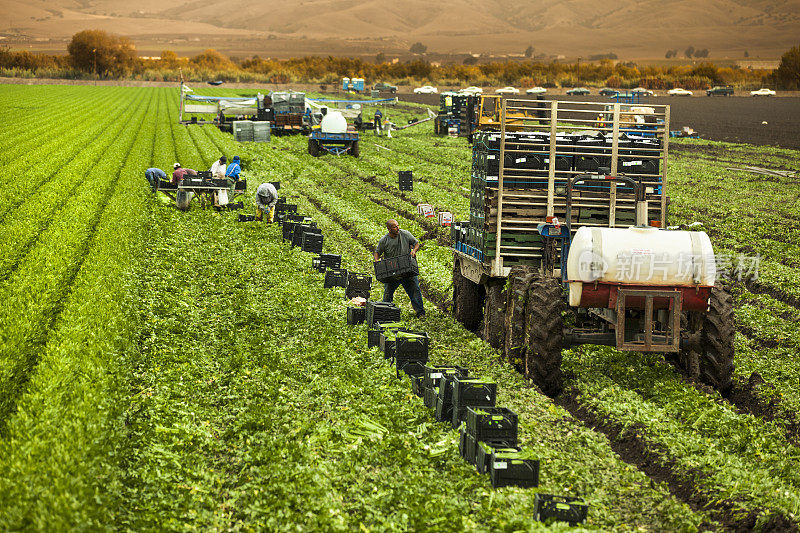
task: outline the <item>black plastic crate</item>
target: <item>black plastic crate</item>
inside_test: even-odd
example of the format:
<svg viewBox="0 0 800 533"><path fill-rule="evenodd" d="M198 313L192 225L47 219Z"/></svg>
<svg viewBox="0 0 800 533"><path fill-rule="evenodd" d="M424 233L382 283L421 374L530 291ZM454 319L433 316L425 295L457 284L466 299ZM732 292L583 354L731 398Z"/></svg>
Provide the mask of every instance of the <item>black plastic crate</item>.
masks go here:
<svg viewBox="0 0 800 533"><path fill-rule="evenodd" d="M423 397L425 391L422 386L422 375L418 376L411 376L412 387L412 391L415 395L419 397Z"/></svg>
<svg viewBox="0 0 800 533"><path fill-rule="evenodd" d="M452 403L446 401L440 396L436 398L435 419L440 422L449 422L452 417Z"/></svg>
<svg viewBox="0 0 800 533"><path fill-rule="evenodd" d="M438 397L438 393L436 389L425 388L423 384L423 389L424 393L423 397L424 405L429 408L435 410ZM424 375L423 378L424 381Z"/></svg>
<svg viewBox="0 0 800 533"><path fill-rule="evenodd" d="M347 307L347 325L353 325L362 324L365 319L365 308L361 307Z"/></svg>
<svg viewBox="0 0 800 533"><path fill-rule="evenodd" d="M371 326L377 322L395 322L401 320L401 312L399 307L392 303L386 302L368 301L366 307L366 321L369 326Z"/></svg>
<svg viewBox="0 0 800 533"><path fill-rule="evenodd" d="M321 229L317 228L315 223L303 223L301 224L296 224L293 231L291 245L293 247L301 247L305 233L321 235Z"/></svg>
<svg viewBox="0 0 800 533"><path fill-rule="evenodd" d="M452 383L453 387L452 405L453 403L453 417L451 422L454 428L458 427L460 423L466 420L467 407L494 407L496 399L496 383L472 378L461 378L455 377Z"/></svg>
<svg viewBox="0 0 800 533"><path fill-rule="evenodd" d="M238 217L238 221L241 222L250 222L255 221L255 216L253 215L244 215L240 214Z"/></svg>
<svg viewBox="0 0 800 533"><path fill-rule="evenodd" d="M440 365L436 366L432 365L428 365L425 369L425 374L423 380L423 387L434 390L438 389L439 384L444 374L457 375L467 377L469 374L469 370L465 368L455 365Z"/></svg>
<svg viewBox="0 0 800 533"><path fill-rule="evenodd" d="M335 254L324 254L320 253L318 258L320 261L320 263L330 268L341 268L341 255Z"/></svg>
<svg viewBox="0 0 800 533"><path fill-rule="evenodd" d="M428 358L429 341L429 337L426 332L412 331L406 331L401 335L397 335L397 341L395 347L395 357L399 360L407 359L422 360L427 362Z"/></svg>
<svg viewBox="0 0 800 533"><path fill-rule="evenodd" d="M533 519L543 522L550 520L568 522L570 526L575 526L586 521L588 514L588 505L582 498L563 496L559 496L543 493L538 493L535 495Z"/></svg>
<svg viewBox="0 0 800 533"><path fill-rule="evenodd" d="M468 433L464 427L459 428L459 453L463 459L474 466L476 465L476 452L477 442L473 436Z"/></svg>
<svg viewBox="0 0 800 533"><path fill-rule="evenodd" d="M394 358L395 351L395 345L396 339L394 330L388 330L382 332L380 338L380 342L379 346L381 350L384 354L384 359L390 360Z"/></svg>
<svg viewBox="0 0 800 533"><path fill-rule="evenodd" d="M332 268L326 270L325 275L323 287L326 288L340 287L344 287L346 283L347 275L347 269L338 269Z"/></svg>
<svg viewBox="0 0 800 533"><path fill-rule="evenodd" d="M349 272L345 292L345 296L349 299L356 297L361 297L368 298L371 291L372 283L372 276L354 272Z"/></svg>
<svg viewBox="0 0 800 533"><path fill-rule="evenodd" d="M528 454L524 452L494 450L491 457L489 470L492 486L496 488L504 486L537 487L539 483L539 478L540 460L527 458Z"/></svg>
<svg viewBox="0 0 800 533"><path fill-rule="evenodd" d="M413 171L399 171L398 176L398 186L399 190L404 191L413 191Z"/></svg>
<svg viewBox="0 0 800 533"><path fill-rule="evenodd" d="M374 267L375 277L379 282L384 282L393 278L401 278L407 276L418 275L418 266L416 258L407 254L395 257L389 258L374 262Z"/></svg>
<svg viewBox="0 0 800 533"><path fill-rule="evenodd" d="M376 323L370 326L368 333L368 348L380 346L380 338L382 333L385 329L396 328L398 329L403 327L404 325L398 322L385 322L381 323ZM365 316L366 314L366 308L365 310Z"/></svg>
<svg viewBox="0 0 800 533"><path fill-rule="evenodd" d="M398 378L401 372L404 373L414 380L418 379L421 381L424 371L425 361L421 360L396 360L396 367Z"/></svg>
<svg viewBox="0 0 800 533"><path fill-rule="evenodd" d="M322 251L324 239L323 235L314 233L305 232L302 234L301 249L303 252L319 253Z"/></svg>
<svg viewBox="0 0 800 533"><path fill-rule="evenodd" d="M466 411L466 424L468 432L480 441L495 440L504 440L516 442L518 435L518 415L509 409L502 407L469 407Z"/></svg>
<svg viewBox="0 0 800 533"><path fill-rule="evenodd" d="M494 440L482 441L476 440L476 458L475 465L479 473L485 474L489 472L489 468L492 455L496 450L515 451L521 451L521 448L517 447L516 441L492 441Z"/></svg>

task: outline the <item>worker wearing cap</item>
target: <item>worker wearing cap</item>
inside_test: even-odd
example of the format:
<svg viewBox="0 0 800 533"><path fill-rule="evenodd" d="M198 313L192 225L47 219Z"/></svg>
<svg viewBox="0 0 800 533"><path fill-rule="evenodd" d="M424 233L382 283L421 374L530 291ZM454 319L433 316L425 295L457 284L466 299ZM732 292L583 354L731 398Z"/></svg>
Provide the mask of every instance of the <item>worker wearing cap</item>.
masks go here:
<svg viewBox="0 0 800 533"><path fill-rule="evenodd" d="M223 179L225 177L227 166L227 160L226 156L221 156L220 159L213 164L210 169L213 178Z"/></svg>
<svg viewBox="0 0 800 533"><path fill-rule="evenodd" d="M414 258L421 245L418 240L409 231L400 229L397 220L391 219L386 222L388 234L381 238L374 253L374 261L380 261L382 256L386 259L408 254ZM384 290L383 301L391 303L396 290L401 284L409 297L418 318L425 317L424 304L419 284L419 276L411 274L398 279L390 279L384 283Z"/></svg>
<svg viewBox="0 0 800 533"><path fill-rule="evenodd" d="M145 176L147 180L150 185L153 192L157 191L159 186L159 182L167 180L167 176L165 172L159 168L151 167L153 168L148 168L145 172Z"/></svg>
<svg viewBox="0 0 800 533"><path fill-rule="evenodd" d="M176 162L174 165L174 171L172 175L171 184L178 184L187 176L197 176L197 172L195 170L188 168L183 168L180 163Z"/></svg>
<svg viewBox="0 0 800 533"><path fill-rule="evenodd" d="M274 219L274 210L278 200L278 194L275 187L272 183L266 182L259 186L256 192L256 219L261 221L265 212L268 212L267 222L272 223Z"/></svg>

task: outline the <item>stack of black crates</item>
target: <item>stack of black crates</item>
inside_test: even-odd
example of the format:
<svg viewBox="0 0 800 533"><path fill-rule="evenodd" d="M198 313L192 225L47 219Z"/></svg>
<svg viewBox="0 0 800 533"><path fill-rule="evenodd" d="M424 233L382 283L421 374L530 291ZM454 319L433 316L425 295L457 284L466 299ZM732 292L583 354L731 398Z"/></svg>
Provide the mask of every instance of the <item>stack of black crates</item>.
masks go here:
<svg viewBox="0 0 800 533"><path fill-rule="evenodd" d="M398 185L400 191L413 191L413 175L412 171L399 171L399 181Z"/></svg>
<svg viewBox="0 0 800 533"><path fill-rule="evenodd" d="M496 245L496 225L492 217L497 209L497 190L499 181L501 133L481 131L476 133L473 148L469 224L459 223L460 233L453 232L453 244L456 249L481 261L488 262L494 258ZM546 132L506 132L504 159L504 191L514 192L537 191L544 196L548 187L550 162L550 134ZM555 167L558 187L563 188L567 178L586 173L606 173L610 171L613 143L611 135L558 134L555 141L556 151ZM622 134L618 140L618 172L630 175L647 175L640 178L650 193L660 194L660 160L656 157L661 147L661 140ZM503 245L541 249L543 245L541 236L526 230L503 230ZM573 210L573 220L585 225L608 218L608 208L582 206ZM608 193L610 185L594 183L577 187L576 194L592 195L601 192ZM625 211L616 213L616 223L630 226L635 223L633 212ZM529 259L520 259L519 264L537 264L536 254L519 254ZM618 193L633 193L629 187L617 186ZM505 259L504 264L518 264Z"/></svg>
<svg viewBox="0 0 800 533"><path fill-rule="evenodd" d="M312 258L312 269L324 274L328 268L341 268L341 255L335 254L328 254L320 253L318 257Z"/></svg>

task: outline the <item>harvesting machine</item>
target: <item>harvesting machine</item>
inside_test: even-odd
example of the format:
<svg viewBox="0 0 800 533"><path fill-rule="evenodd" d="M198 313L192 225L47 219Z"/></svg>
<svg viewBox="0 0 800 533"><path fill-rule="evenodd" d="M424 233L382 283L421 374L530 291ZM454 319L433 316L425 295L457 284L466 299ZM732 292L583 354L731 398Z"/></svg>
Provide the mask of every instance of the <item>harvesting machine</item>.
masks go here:
<svg viewBox="0 0 800 533"><path fill-rule="evenodd" d="M348 127L347 121L339 111L327 111L321 121L319 126L314 126L308 140L308 153L315 157L322 155L322 150L335 155L340 155L347 153L354 157L359 157L359 133L352 128Z"/></svg>
<svg viewBox="0 0 800 533"><path fill-rule="evenodd" d="M438 116L434 123L434 133L438 135L446 135L450 134L462 137L467 137L470 143L473 141L475 133L479 131L499 131L501 126L501 95L479 95L445 92L440 95L440 107ZM516 131L523 128L524 121L540 114L539 107L547 104L532 103L523 108L506 112L505 121L506 131Z"/></svg>
<svg viewBox="0 0 800 533"><path fill-rule="evenodd" d="M530 100L503 99L500 103L500 131L477 133L473 150L470 219L451 226L454 246L453 307L456 318L498 348L548 395L556 395L562 387L561 350L582 344L605 345L628 351L659 352L694 377L724 392L732 386L734 329L731 298L717 281L714 251L705 232L667 230L667 163L669 132L669 106L652 106L655 119L645 136L632 135L636 124L616 102L609 122L593 131L602 103L548 101L544 114L540 106L532 114ZM516 132L508 129L511 114Z"/></svg>

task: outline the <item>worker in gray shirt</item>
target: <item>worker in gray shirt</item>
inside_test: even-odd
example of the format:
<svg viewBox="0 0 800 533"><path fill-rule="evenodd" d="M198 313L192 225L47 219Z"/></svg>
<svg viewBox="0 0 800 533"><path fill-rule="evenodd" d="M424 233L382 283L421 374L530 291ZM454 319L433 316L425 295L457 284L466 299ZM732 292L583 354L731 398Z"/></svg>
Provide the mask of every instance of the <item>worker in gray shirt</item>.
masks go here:
<svg viewBox="0 0 800 533"><path fill-rule="evenodd" d="M375 262L381 260L381 256L388 258L396 257L407 254L415 258L421 244L409 231L400 229L397 220L391 219L386 222L388 234L381 238L374 253ZM418 318L425 316L424 304L419 284L419 275L408 275L398 279L390 279L384 283L383 302L392 302L394 294L397 288L402 285L409 297Z"/></svg>
<svg viewBox="0 0 800 533"><path fill-rule="evenodd" d="M256 192L256 206L257 208L256 219L260 221L263 220L264 212L268 213L267 220L271 224L274 219L274 209L278 199L278 194L275 187L272 183L266 182L260 185Z"/></svg>

